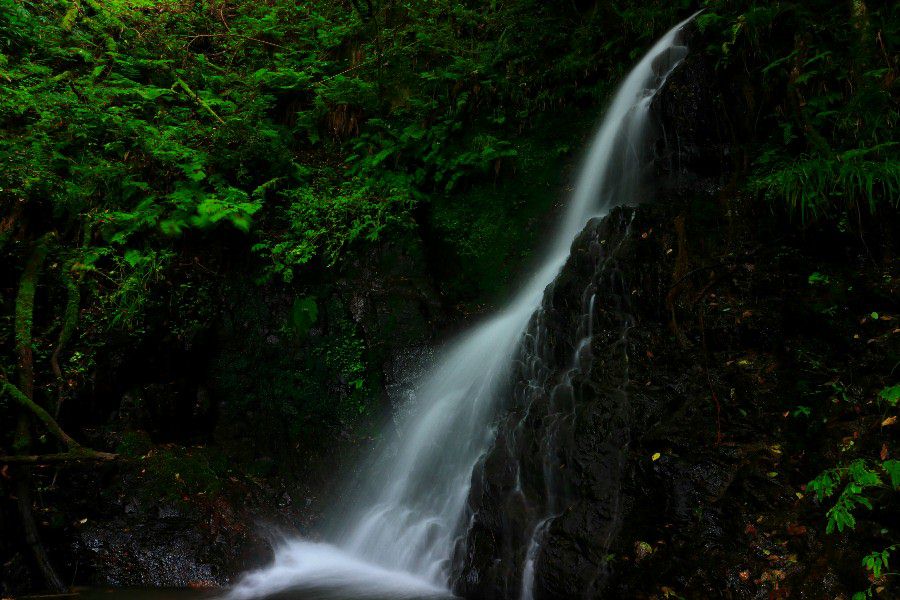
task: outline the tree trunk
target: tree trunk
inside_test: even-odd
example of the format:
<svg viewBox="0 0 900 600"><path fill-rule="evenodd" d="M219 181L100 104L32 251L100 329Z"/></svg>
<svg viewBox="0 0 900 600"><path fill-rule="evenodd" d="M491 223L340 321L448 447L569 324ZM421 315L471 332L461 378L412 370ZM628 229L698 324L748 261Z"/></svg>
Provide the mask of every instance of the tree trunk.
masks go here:
<svg viewBox="0 0 900 600"><path fill-rule="evenodd" d="M60 453L37 455L22 455L0 456L0 465L9 464L29 465L72 464L83 464L101 462L107 462L121 459L118 454L103 452L99 452L82 448L76 450Z"/></svg>
<svg viewBox="0 0 900 600"><path fill-rule="evenodd" d="M55 431L51 426L51 431L63 440L69 448L77 447L77 443L63 432L49 414L34 402L34 376L32 328L33 324L35 291L40 270L47 254L46 236L38 240L27 262L21 278L15 305L15 339L18 358L19 390L7 381L3 381L2 389L8 392L25 408L29 409L48 425L55 425ZM52 565L41 543L36 523L33 515L30 488L31 473L27 467L20 470L16 479L15 492L26 543L31 550L36 563L48 586L53 592L63 592L67 589ZM32 445L27 413L23 410L18 422L16 450L20 452L26 451Z"/></svg>
<svg viewBox="0 0 900 600"><path fill-rule="evenodd" d="M15 305L15 334L16 352L18 356L19 388L26 397L33 400L34 371L32 341L32 334L35 292L39 273L48 251L45 236L38 240L26 264L21 279Z"/></svg>
<svg viewBox="0 0 900 600"><path fill-rule="evenodd" d="M51 357L51 367L57 379L57 399L54 408L54 417L58 419L62 405L65 399L67 384L59 361L61 352L73 334L78 324L80 301L80 278L73 277L72 272L74 261L69 261L63 269L62 277L67 291L67 302L57 343Z"/></svg>
<svg viewBox="0 0 900 600"><path fill-rule="evenodd" d="M26 543L31 550L34 558L50 590L56 593L65 592L68 588L64 584L50 562L49 558L41 543L37 527L32 511L32 503L29 480L31 475L28 469L23 468L15 485L15 490L17 498L17 504L22 522Z"/></svg>

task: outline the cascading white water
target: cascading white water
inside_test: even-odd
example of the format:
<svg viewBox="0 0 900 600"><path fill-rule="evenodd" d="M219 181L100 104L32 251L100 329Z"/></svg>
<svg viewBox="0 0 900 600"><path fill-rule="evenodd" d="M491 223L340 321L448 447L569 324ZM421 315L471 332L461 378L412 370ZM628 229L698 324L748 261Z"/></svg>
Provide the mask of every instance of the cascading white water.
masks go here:
<svg viewBox="0 0 900 600"><path fill-rule="evenodd" d="M415 406L398 426L398 442L374 460L366 476L366 484L355 507L343 507L342 528L331 544L291 541L277 547L274 565L246 576L230 591L230 598L259 598L293 587L339 590L343 599L380 596L396 598L447 595L451 555L462 526L472 470L494 437L492 428L514 355L531 316L539 306L544 291L564 265L573 240L591 217L604 215L612 206L634 204L638 199L638 186L647 163L645 157L650 100L687 51L679 42L679 33L691 16L660 39L629 74L612 101L582 167L571 200L540 267L502 312L478 325L450 346L417 389Z"/></svg>

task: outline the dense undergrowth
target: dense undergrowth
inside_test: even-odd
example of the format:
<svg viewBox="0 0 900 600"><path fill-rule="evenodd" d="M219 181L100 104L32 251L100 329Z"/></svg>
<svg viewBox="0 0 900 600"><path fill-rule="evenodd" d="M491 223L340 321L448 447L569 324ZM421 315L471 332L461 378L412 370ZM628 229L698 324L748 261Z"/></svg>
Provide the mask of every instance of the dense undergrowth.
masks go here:
<svg viewBox="0 0 900 600"><path fill-rule="evenodd" d="M894 130L899 115L896 91L896 46L899 33L898 8L890 3L854 1L839 5L821 2L795 2L749 3L735 20L713 9L697 18L701 30L713 29L716 39L706 51L720 55L720 66L731 75L744 69L744 77L756 87L754 98L747 100L761 135L750 156L754 164L749 186L802 220L854 218L861 219L860 213L894 215L900 198L900 151Z"/></svg>
<svg viewBox="0 0 900 600"><path fill-rule="evenodd" d="M0 447L5 455L56 454L79 460L87 450L73 439L135 459L146 458L160 496L215 492L237 463L264 477L306 450L317 456L384 416L387 355L398 347L427 340L437 326L496 302L535 247L571 163L615 84L654 38L697 8L700 50L716 57L718 74L747 110L733 120L735 191L765 205L788 229L852 231L879 262L891 257L881 243L900 203L897 78L900 9L892 2L834 2L507 0L490 1L0 0L0 345L0 424ZM865 504L845 490L871 487L872 475L896 485L896 463L852 451L814 481L821 498L837 498L829 514L837 526L852 525L839 507ZM388 273L387 290L429 288L429 292L378 310L378 320L354 312L357 295L376 273ZM429 304L427 317L410 317L407 304ZM180 445L215 441L216 450L186 451ZM896 406L896 386L885 385L885 405ZM399 285L414 269L427 274Z"/></svg>
<svg viewBox="0 0 900 600"><path fill-rule="evenodd" d="M344 306L318 307L319 282L333 280L344 265L376 245L425 229L438 256L435 269L446 268L445 291L454 302L479 303L501 291L512 267L526 255L553 200L547 181L584 137L571 122L590 123L599 104L636 53L675 18L678 6L624 7L512 2L483 7L450 2L361 4L326 2L8 2L2 11L4 96L2 102L3 218L0 239L6 261L4 314L12 316L21 265L40 253L36 271L28 275L44 289L34 308L34 339L15 341L10 321L5 321L6 374L16 378L16 344L33 346L40 367L55 353L59 369L37 369L36 392L42 404L55 407L68 395L89 394L110 338L146 346L173 338L186 345L197 342L222 315L215 307L236 293L228 271L240 264L243 297L237 310L247 312L247 296L267 290L290 295L275 327L303 339L314 324L326 322L329 349L298 343L311 365L272 375L274 391L248 394L296 437L301 422L312 432L365 411L377 399L359 336ZM337 381L349 406L321 396L321 387ZM229 371L245 371L247 362L230 365ZM297 327L298 309L308 321Z"/></svg>

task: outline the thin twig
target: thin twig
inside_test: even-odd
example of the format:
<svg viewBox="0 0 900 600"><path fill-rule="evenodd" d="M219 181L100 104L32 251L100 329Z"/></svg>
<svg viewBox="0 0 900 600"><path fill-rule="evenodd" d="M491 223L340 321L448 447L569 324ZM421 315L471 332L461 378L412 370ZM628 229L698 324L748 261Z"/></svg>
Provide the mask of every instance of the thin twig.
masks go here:
<svg viewBox="0 0 900 600"><path fill-rule="evenodd" d="M208 111L219 123L224 125L225 121L201 98L190 88L184 80L177 76L175 76L176 85L180 86L188 95L190 97Z"/></svg>
<svg viewBox="0 0 900 600"><path fill-rule="evenodd" d="M226 33L194 34L190 36L176 36L179 37L190 37L190 40L187 42L186 47L191 45L197 38L224 37L236 37L249 40L294 52L297 51L288 47L261 39L249 36L228 32Z"/></svg>

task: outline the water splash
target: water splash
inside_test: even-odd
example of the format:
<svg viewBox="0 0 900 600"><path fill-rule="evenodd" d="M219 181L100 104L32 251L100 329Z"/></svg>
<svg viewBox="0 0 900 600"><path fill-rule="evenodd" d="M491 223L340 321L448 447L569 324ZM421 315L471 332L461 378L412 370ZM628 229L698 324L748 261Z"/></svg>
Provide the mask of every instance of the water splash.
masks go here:
<svg viewBox="0 0 900 600"><path fill-rule="evenodd" d="M250 599L273 595L296 588L299 581L303 583L304 598L327 600L366 599L417 600L448 598L446 588L430 584L415 576L408 573L386 569L356 558L329 544L305 542L299 539L283 542L277 549L274 563L265 569L247 575L230 592L228 597L237 600Z"/></svg>
<svg viewBox="0 0 900 600"><path fill-rule="evenodd" d="M236 599L263 597L290 588L340 588L343 597L426 597L447 592L453 552L465 531L465 508L474 466L494 439L493 423L509 384L512 363L532 315L539 308L545 288L553 281L567 259L572 241L591 217L604 215L613 206L639 202L648 149L649 106L653 96L688 50L679 41L681 29L693 16L670 30L633 69L617 92L589 149L567 208L541 264L504 310L470 330L449 346L416 391L416 406L399 422L397 442L373 460L356 503L342 507L341 526L330 545L293 540L276 549L274 565L246 576L229 594ZM530 572L540 536L540 526L534 531ZM523 579L523 596L531 584ZM582 360L576 351L575 366Z"/></svg>

